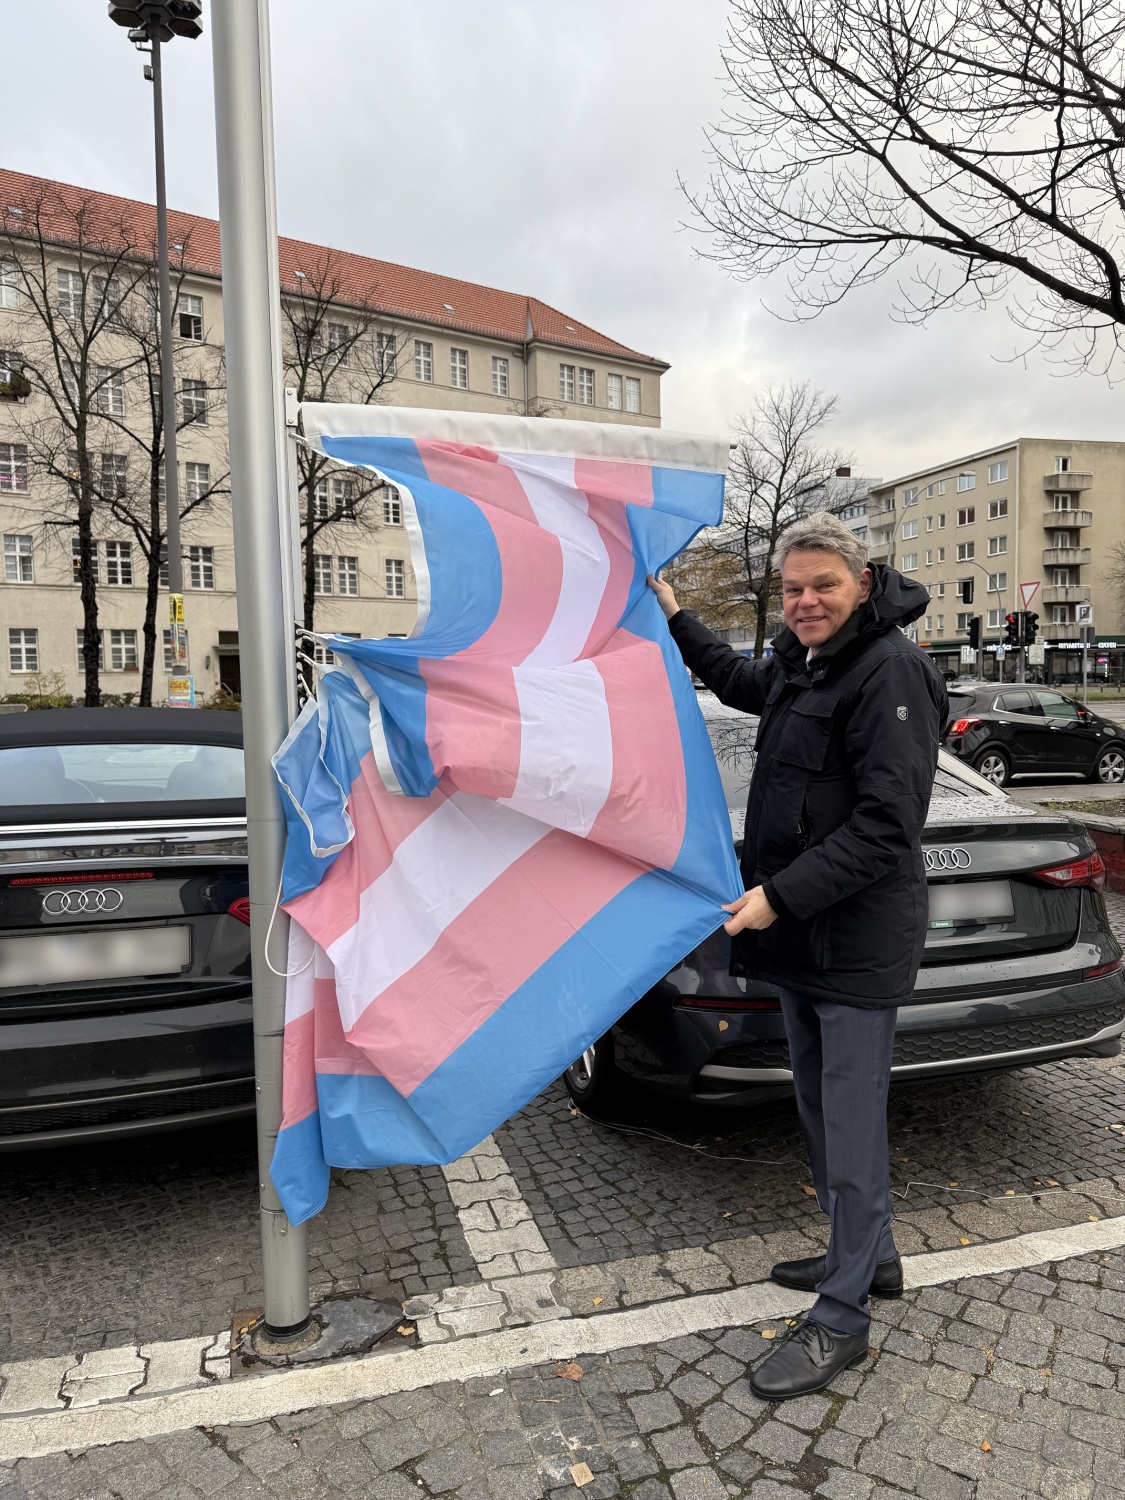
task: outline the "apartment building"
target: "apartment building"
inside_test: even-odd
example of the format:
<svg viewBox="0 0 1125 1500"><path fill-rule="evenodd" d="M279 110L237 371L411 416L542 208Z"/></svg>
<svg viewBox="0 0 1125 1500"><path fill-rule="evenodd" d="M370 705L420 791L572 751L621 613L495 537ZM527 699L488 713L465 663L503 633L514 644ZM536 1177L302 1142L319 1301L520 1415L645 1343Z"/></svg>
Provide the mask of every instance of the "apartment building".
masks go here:
<svg viewBox="0 0 1125 1500"><path fill-rule="evenodd" d="M1074 616L1077 605L1093 605L1099 672L1120 677L1125 661L1125 618L1120 597L1108 578L1111 548L1125 538L1125 443L1022 438L917 471L872 488L867 505L872 560L889 562L930 589L931 608L915 627L917 639L944 671L961 671L960 656L973 615L981 617L984 671L989 676L1002 676L997 650L1003 638L1005 614L1023 609L1020 585L1037 585L1027 606L1038 614L1038 639L1046 648L1042 671L1047 682L1073 682L1081 671L1081 629ZM973 603L962 602L960 585L973 580Z"/></svg>
<svg viewBox="0 0 1125 1500"><path fill-rule="evenodd" d="M537 299L304 242L281 239L279 251L287 380L295 384L301 362L300 329L316 318L310 345L331 377L309 384L315 398L660 426L660 381L669 364L630 348ZM52 451L50 393L26 377L35 343L43 367L44 317L20 261L45 255L37 286L63 332L87 315L92 298L142 293L141 274L150 281L156 210L146 204L0 170L0 686L0 695L24 689L35 674L60 674L67 692L82 693L80 574L68 512L65 466ZM218 222L171 211L168 228L179 286L173 332L179 414L178 459L181 504L193 504L182 524L189 662L199 695L241 688L223 384L223 315ZM331 464L315 481L309 503L323 525L315 544L316 629L358 635L408 635L417 600L400 499ZM140 685L146 569L141 541L108 503L94 517L103 692L124 695ZM151 413L149 378L111 318L97 339L96 458L106 496L145 495L145 436ZM160 701L171 662L166 628L164 658L156 661L154 701ZM162 594L156 620L167 627L167 602ZM100 248L116 269L99 269Z"/></svg>

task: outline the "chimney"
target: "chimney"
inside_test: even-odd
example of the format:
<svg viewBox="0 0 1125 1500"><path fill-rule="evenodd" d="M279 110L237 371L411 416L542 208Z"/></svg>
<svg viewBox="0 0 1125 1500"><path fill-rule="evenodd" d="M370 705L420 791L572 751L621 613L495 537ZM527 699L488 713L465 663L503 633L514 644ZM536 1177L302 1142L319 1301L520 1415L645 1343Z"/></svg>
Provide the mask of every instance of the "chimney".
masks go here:
<svg viewBox="0 0 1125 1500"><path fill-rule="evenodd" d="M840 466L835 471L836 477L843 478L851 478L851 466Z"/></svg>

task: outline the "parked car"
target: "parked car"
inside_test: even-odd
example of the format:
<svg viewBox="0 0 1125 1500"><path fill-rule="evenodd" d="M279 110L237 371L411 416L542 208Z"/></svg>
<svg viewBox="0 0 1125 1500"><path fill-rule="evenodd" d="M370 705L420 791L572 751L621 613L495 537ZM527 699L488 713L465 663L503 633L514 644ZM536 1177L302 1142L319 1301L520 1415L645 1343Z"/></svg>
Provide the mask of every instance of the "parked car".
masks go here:
<svg viewBox="0 0 1125 1500"><path fill-rule="evenodd" d="M1068 1056L1116 1056L1125 1022L1125 972L1101 894L1105 870L1088 832L1074 820L1021 807L958 760L942 751L923 838L931 904L923 963L911 1002L899 1009L892 1078L911 1079L1031 1065ZM743 1106L791 1093L792 1077L779 999L773 986L729 975L729 940L720 928L643 996L615 1026L568 1069L563 1079L575 1103L592 1112L611 1107L623 1088L637 1083L693 1103ZM737 848L741 841L755 720L726 710L710 694L700 695L722 774Z"/></svg>
<svg viewBox="0 0 1125 1500"><path fill-rule="evenodd" d="M246 831L240 715L157 709L70 709L0 716L0 1150L57 1144L80 1138L107 1138L252 1114L254 1106Z"/></svg>
<svg viewBox="0 0 1125 1500"><path fill-rule="evenodd" d="M1125 726L1097 715L1082 704L1058 692L1037 686L976 683L949 687L950 717L943 744L950 753L965 761L995 786L1003 786L1015 776L1072 774L1110 785L1125 784Z"/></svg>

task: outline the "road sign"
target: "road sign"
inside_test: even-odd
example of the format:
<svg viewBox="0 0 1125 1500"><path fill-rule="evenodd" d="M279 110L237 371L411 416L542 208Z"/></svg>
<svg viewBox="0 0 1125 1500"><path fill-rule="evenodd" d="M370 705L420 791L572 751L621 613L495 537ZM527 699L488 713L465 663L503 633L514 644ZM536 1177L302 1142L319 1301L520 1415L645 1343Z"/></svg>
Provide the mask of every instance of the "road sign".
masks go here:
<svg viewBox="0 0 1125 1500"><path fill-rule="evenodd" d="M1019 584L1023 608L1027 610L1035 593L1040 588L1040 581L1032 581Z"/></svg>
<svg viewBox="0 0 1125 1500"><path fill-rule="evenodd" d="M1002 642L995 648L996 654L999 658L1003 658L1005 656L1007 648Z"/></svg>
<svg viewBox="0 0 1125 1500"><path fill-rule="evenodd" d="M1044 643L1038 643L1031 645L1028 649L1028 665L1045 665L1046 657L1046 647Z"/></svg>
<svg viewBox="0 0 1125 1500"><path fill-rule="evenodd" d="M1094 628L1094 613L1092 604L1076 604L1075 609L1075 624L1084 628Z"/></svg>
<svg viewBox="0 0 1125 1500"><path fill-rule="evenodd" d="M976 657L976 651L970 646L962 645L960 648L960 663L963 665L975 665Z"/></svg>

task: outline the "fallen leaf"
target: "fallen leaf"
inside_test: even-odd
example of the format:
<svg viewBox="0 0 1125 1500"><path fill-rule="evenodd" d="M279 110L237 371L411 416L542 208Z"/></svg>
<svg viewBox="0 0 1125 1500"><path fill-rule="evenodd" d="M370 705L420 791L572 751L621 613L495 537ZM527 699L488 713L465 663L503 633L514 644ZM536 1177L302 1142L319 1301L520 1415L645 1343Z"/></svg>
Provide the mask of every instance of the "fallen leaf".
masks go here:
<svg viewBox="0 0 1125 1500"><path fill-rule="evenodd" d="M489 1392L489 1397L495 1397L504 1394L504 1388L495 1388Z"/></svg>
<svg viewBox="0 0 1125 1500"><path fill-rule="evenodd" d="M968 1246L970 1243L970 1239L962 1237L960 1240L960 1244L963 1246Z"/></svg>
<svg viewBox="0 0 1125 1500"><path fill-rule="evenodd" d="M721 1217L725 1219L732 1217L732 1211L728 1211L723 1213L722 1213Z"/></svg>
<svg viewBox="0 0 1125 1500"><path fill-rule="evenodd" d="M877 1361L880 1357L882 1351L871 1345L868 1350L868 1355L873 1361Z"/></svg>
<svg viewBox="0 0 1125 1500"><path fill-rule="evenodd" d="M579 1111L575 1108L571 1108L569 1112L570 1116L577 1116Z"/></svg>
<svg viewBox="0 0 1125 1500"><path fill-rule="evenodd" d="M1125 1124L1119 1123L1115 1123L1108 1126L1109 1129L1120 1132L1125 1131Z"/></svg>
<svg viewBox="0 0 1125 1500"><path fill-rule="evenodd" d="M910 1159L906 1157L900 1157L898 1160L903 1163L907 1163Z"/></svg>
<svg viewBox="0 0 1125 1500"><path fill-rule="evenodd" d="M401 1335L408 1336L415 1332L415 1328L413 1325L403 1324L398 1326L396 1331Z"/></svg>
<svg viewBox="0 0 1125 1500"><path fill-rule="evenodd" d="M580 1381L584 1373L583 1367L572 1361L558 1368L553 1372L556 1377L563 1378L576 1382Z"/></svg>
<svg viewBox="0 0 1125 1500"><path fill-rule="evenodd" d="M718 1023L718 1031L723 1032L729 1028L729 1022L725 1020L720 1020Z"/></svg>
<svg viewBox="0 0 1125 1500"><path fill-rule="evenodd" d="M980 1449L984 1452L991 1452L991 1444L986 1440L982 1440L980 1444Z"/></svg>
<svg viewBox="0 0 1125 1500"><path fill-rule="evenodd" d="M761 1335L764 1339L771 1340L776 1337L776 1330L772 1329L761 1330Z"/></svg>
<svg viewBox="0 0 1125 1500"><path fill-rule="evenodd" d="M1043 1185L1040 1179L1034 1179L1033 1182L1033 1186L1039 1187Z"/></svg>
<svg viewBox="0 0 1125 1500"><path fill-rule="evenodd" d="M604 1299L600 1296L592 1299L592 1305L597 1306L601 1305Z"/></svg>
<svg viewBox="0 0 1125 1500"><path fill-rule="evenodd" d="M949 1188L955 1188L959 1186L959 1182L955 1180L951 1180L949 1183Z"/></svg>
<svg viewBox="0 0 1125 1500"><path fill-rule="evenodd" d="M792 1327L796 1325L796 1320L792 1319L785 1319L786 1326Z"/></svg>
<svg viewBox="0 0 1125 1500"><path fill-rule="evenodd" d="M816 1191L814 1187L802 1184L802 1190L805 1195L812 1197L816 1197Z"/></svg>
<svg viewBox="0 0 1125 1500"><path fill-rule="evenodd" d="M1053 1179L1046 1179L1048 1185L1054 1187L1058 1187L1059 1183Z"/></svg>
<svg viewBox="0 0 1125 1500"><path fill-rule="evenodd" d="M1010 1190L1005 1190L1005 1196L1015 1196L1015 1190L1008 1189Z"/></svg>
<svg viewBox="0 0 1125 1500"><path fill-rule="evenodd" d="M569 1472L576 1487L582 1487L592 1482L594 1478L593 1472L585 1462L581 1462L570 1467Z"/></svg>
<svg viewBox="0 0 1125 1500"><path fill-rule="evenodd" d="M1091 1222L1099 1222L1099 1216L1093 1215L1088 1215L1088 1220Z"/></svg>
<svg viewBox="0 0 1125 1500"><path fill-rule="evenodd" d="M1028 1110L1021 1110L1021 1114L1025 1116L1030 1116L1032 1112Z"/></svg>

